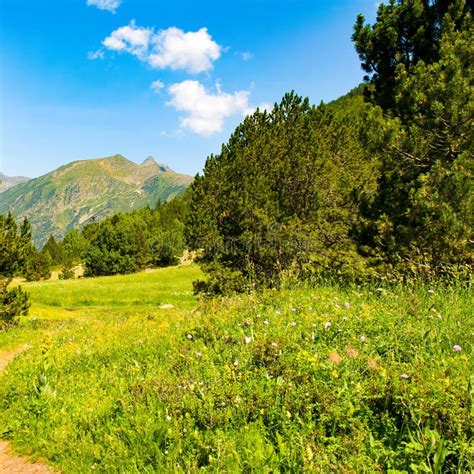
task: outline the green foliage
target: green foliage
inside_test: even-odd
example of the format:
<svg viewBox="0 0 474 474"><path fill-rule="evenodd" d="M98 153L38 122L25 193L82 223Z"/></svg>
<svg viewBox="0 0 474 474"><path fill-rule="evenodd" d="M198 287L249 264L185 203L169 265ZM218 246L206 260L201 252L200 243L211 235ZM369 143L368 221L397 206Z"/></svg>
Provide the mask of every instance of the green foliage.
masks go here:
<svg viewBox="0 0 474 474"><path fill-rule="evenodd" d="M473 343L472 290L461 286L340 287L325 285L207 301L200 304L192 297L191 282L200 275L196 265L123 276L28 284L36 319L26 319L20 327L0 336L0 346L27 340L33 348L14 361L0 383L0 422L4 436L19 453L41 456L63 472L419 472L459 473L472 471ZM172 303L174 308L158 309L162 303Z"/></svg>
<svg viewBox="0 0 474 474"><path fill-rule="evenodd" d="M29 304L28 293L18 286L8 290L8 282L5 280L0 280L0 330L16 325L18 322L19 317L28 315Z"/></svg>
<svg viewBox="0 0 474 474"><path fill-rule="evenodd" d="M69 232L68 232L61 243L63 248L64 258L64 262L73 264L72 265L81 263L87 250L89 243L83 234L77 229L73 229Z"/></svg>
<svg viewBox="0 0 474 474"><path fill-rule="evenodd" d="M370 87L366 89L366 96L371 102L396 115L404 117L404 109L397 100L395 91L399 82L399 70L403 69L410 75L420 61L426 64L438 62L440 58L440 44L446 28L445 16L448 12L454 20L454 29L462 28L464 20L472 14L472 2L463 0L405 0L391 0L388 4L381 2L378 8L376 23L372 26L367 24L363 15L358 16L354 29L353 40L364 70L367 74L366 80L370 82Z"/></svg>
<svg viewBox="0 0 474 474"><path fill-rule="evenodd" d="M94 276L132 273L150 266L167 266L177 264L184 249L183 222L188 203L182 198L177 198L170 203L160 204L153 210L148 207L128 214L120 213L97 224L90 225L84 229L83 237L89 241L84 255L85 269L85 276Z"/></svg>
<svg viewBox="0 0 474 474"><path fill-rule="evenodd" d="M43 250L40 252L33 250L30 255L27 263L24 270L23 275L27 281L35 281L46 280L51 277L51 273L52 259L50 255L48 250Z"/></svg>
<svg viewBox="0 0 474 474"><path fill-rule="evenodd" d="M374 187L372 162L364 159L358 136L360 128L360 106L355 107L356 113L346 116L328 106L311 107L308 100L290 93L270 112L257 112L243 120L219 155L208 157L203 176L197 177L191 187L192 195L187 230L187 241L192 249L203 249L201 261L211 279L208 290L214 293L224 293L239 286L246 287L279 284L281 272L292 268L298 274L330 273L334 275L351 275L365 264L358 257L350 232L356 218L358 201ZM206 285L202 283L197 286L205 291Z"/></svg>
<svg viewBox="0 0 474 474"><path fill-rule="evenodd" d="M55 266L62 264L64 259L64 253L63 246L57 242L53 235L50 235L49 239L44 246L42 250L44 252L48 252L51 258L51 264Z"/></svg>
<svg viewBox="0 0 474 474"><path fill-rule="evenodd" d="M468 7L462 2L446 2L453 4L440 23L442 27L430 60L423 60L422 55L408 65L401 61L391 75L380 70L371 79L377 90L381 83L391 84L391 105L387 105L382 99L378 100L383 109L373 109L367 121L367 150L382 163L376 192L363 202L363 220L357 229L360 252L369 259L381 274L404 278L412 275L424 278L462 276L470 273L474 262L472 250L474 219L474 205L472 189L473 163L472 158L474 147L472 129L474 105L473 96L473 27L471 15L464 14ZM357 47L372 51L375 39L370 36L377 36L395 18L402 25L408 11L412 11L411 4L420 2L405 2L399 6L381 6L377 23L372 29L368 27L358 37ZM389 10L391 21L385 18Z"/></svg>
<svg viewBox="0 0 474 474"><path fill-rule="evenodd" d="M16 324L19 317L26 315L28 312L28 294L18 287L9 290L8 286L12 279L25 269L24 268L33 249L31 242L31 229L27 218L23 221L19 229L11 213L6 216L0 214L0 329Z"/></svg>

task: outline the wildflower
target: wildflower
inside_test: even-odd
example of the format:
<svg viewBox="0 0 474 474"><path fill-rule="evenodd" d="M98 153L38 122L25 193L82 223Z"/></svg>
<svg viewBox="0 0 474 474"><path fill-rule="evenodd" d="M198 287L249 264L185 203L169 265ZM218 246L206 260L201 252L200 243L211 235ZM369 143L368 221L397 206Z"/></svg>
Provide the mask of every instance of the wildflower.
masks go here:
<svg viewBox="0 0 474 474"><path fill-rule="evenodd" d="M354 358L358 357L359 353L355 348L351 348L351 347L347 349L346 353L350 358Z"/></svg>
<svg viewBox="0 0 474 474"><path fill-rule="evenodd" d="M430 294L434 294L434 290L433 289L429 289L428 292Z"/></svg>
<svg viewBox="0 0 474 474"><path fill-rule="evenodd" d="M311 306L308 308L311 312L313 309L313 307Z"/></svg>
<svg viewBox="0 0 474 474"><path fill-rule="evenodd" d="M453 350L457 352L461 352L462 348L460 345L454 345L453 348Z"/></svg>
<svg viewBox="0 0 474 474"><path fill-rule="evenodd" d="M202 357L202 353L200 352L196 352L196 356L198 357Z"/></svg>
<svg viewBox="0 0 474 474"><path fill-rule="evenodd" d="M409 379L409 375L405 373L402 373L400 377L405 380Z"/></svg>
<svg viewBox="0 0 474 474"><path fill-rule="evenodd" d="M370 369L375 370L378 368L378 364L377 363L374 359L370 358L367 360L367 364Z"/></svg>
<svg viewBox="0 0 474 474"><path fill-rule="evenodd" d="M192 340L193 338L194 337L190 334L189 334L186 336L188 340Z"/></svg>
<svg viewBox="0 0 474 474"><path fill-rule="evenodd" d="M248 344L251 342L251 338L247 336L244 337L244 341L247 345Z"/></svg>
<svg viewBox="0 0 474 474"><path fill-rule="evenodd" d="M345 321L349 320L348 319L345 315L342 319Z"/></svg>
<svg viewBox="0 0 474 474"><path fill-rule="evenodd" d="M440 321L442 319L442 315L441 314L437 314L437 317Z"/></svg>
<svg viewBox="0 0 474 474"><path fill-rule="evenodd" d="M350 307L350 303L349 302L345 302L344 305L344 306L346 309Z"/></svg>
<svg viewBox="0 0 474 474"><path fill-rule="evenodd" d="M276 347L279 345L275 342L272 342L271 345L272 347Z"/></svg>
<svg viewBox="0 0 474 474"><path fill-rule="evenodd" d="M331 326L331 324L328 320L326 323L325 321L324 328L327 329Z"/></svg>
<svg viewBox="0 0 474 474"><path fill-rule="evenodd" d="M171 417L168 415L167 414L166 419L167 421L171 421Z"/></svg>
<svg viewBox="0 0 474 474"><path fill-rule="evenodd" d="M314 323L312 323L312 327L315 328L318 326Z"/></svg>
<svg viewBox="0 0 474 474"><path fill-rule="evenodd" d="M335 307L340 310L341 309L342 309L340 305L336 304Z"/></svg>
<svg viewBox="0 0 474 474"><path fill-rule="evenodd" d="M339 354L335 351L333 351L329 353L328 358L329 362L335 364L341 364L339 363L343 360L342 359Z"/></svg>
<svg viewBox="0 0 474 474"><path fill-rule="evenodd" d="M268 320L264 320L264 322L262 322L266 325L270 324L269 323L269 321Z"/></svg>
<svg viewBox="0 0 474 474"><path fill-rule="evenodd" d="M233 364L235 368L236 367L239 365L239 360L235 360Z"/></svg>
<svg viewBox="0 0 474 474"><path fill-rule="evenodd" d="M289 324L293 327L295 327L297 323L294 321Z"/></svg>
<svg viewBox="0 0 474 474"><path fill-rule="evenodd" d="M334 369L332 372L333 377L335 378L339 378L339 374L337 370Z"/></svg>
<svg viewBox="0 0 474 474"><path fill-rule="evenodd" d="M292 307L291 310L292 312L296 312L296 308Z"/></svg>
<svg viewBox="0 0 474 474"><path fill-rule="evenodd" d="M361 336L360 339L361 342L365 342L366 341L366 337L365 336Z"/></svg>
<svg viewBox="0 0 474 474"><path fill-rule="evenodd" d="M277 311L276 309L275 314L280 315L281 313L278 309Z"/></svg>

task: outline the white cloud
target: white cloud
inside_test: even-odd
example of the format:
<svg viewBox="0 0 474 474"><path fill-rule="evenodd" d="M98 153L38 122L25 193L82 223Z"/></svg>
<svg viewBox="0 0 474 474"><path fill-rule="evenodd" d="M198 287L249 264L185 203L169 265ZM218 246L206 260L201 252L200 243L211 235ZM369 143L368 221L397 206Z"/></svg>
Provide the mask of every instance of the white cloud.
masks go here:
<svg viewBox="0 0 474 474"><path fill-rule="evenodd" d="M115 13L117 8L121 5L121 0L87 0L87 5L90 6L94 6L101 10L105 10L111 12L111 13Z"/></svg>
<svg viewBox="0 0 474 474"><path fill-rule="evenodd" d="M198 73L210 70L212 68L213 62L219 58L221 53L221 48L217 43L213 41L206 28L202 28L195 32L186 32L174 27L159 31L153 38L153 50L148 58L149 64L153 67L161 68L182 69L192 73Z"/></svg>
<svg viewBox="0 0 474 474"><path fill-rule="evenodd" d="M165 86L163 82L159 80L155 80L157 81L152 82L150 86L150 87L155 93L159 93Z"/></svg>
<svg viewBox="0 0 474 474"><path fill-rule="evenodd" d="M241 53L241 56L244 61L249 61L253 56L250 52L246 51Z"/></svg>
<svg viewBox="0 0 474 474"><path fill-rule="evenodd" d="M219 58L223 48L213 40L206 28L202 28L195 32L185 32L178 28L173 27L156 32L151 28L137 27L133 20L128 26L121 27L111 33L102 43L108 50L119 51L124 51L134 55L154 68L178 70L185 70L191 73L198 73L208 71L213 68L213 62Z"/></svg>
<svg viewBox="0 0 474 474"><path fill-rule="evenodd" d="M102 49L100 49L96 51L89 51L87 55L88 59L91 60L103 59L104 57L104 53Z"/></svg>
<svg viewBox="0 0 474 474"><path fill-rule="evenodd" d="M108 49L115 51L125 51L138 57L143 60L146 60L147 55L150 42L153 33L152 29L137 27L136 28L135 21L131 21L130 25L121 27L116 30L101 43Z"/></svg>
<svg viewBox="0 0 474 474"><path fill-rule="evenodd" d="M167 103L178 111L185 112L185 116L180 118L181 128L187 128L200 135L207 136L222 131L224 120L229 117L236 114L241 114L246 115L250 109L249 102L250 91L239 91L232 94L222 92L218 83L216 93L209 93L200 82L192 80L186 80L182 82L174 84L167 89L172 99Z"/></svg>

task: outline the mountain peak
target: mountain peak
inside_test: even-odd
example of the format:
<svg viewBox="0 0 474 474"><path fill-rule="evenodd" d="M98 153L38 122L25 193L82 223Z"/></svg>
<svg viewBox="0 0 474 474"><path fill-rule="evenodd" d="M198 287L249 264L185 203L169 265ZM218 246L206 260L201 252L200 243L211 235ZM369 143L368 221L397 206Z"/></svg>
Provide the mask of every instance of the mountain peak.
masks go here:
<svg viewBox="0 0 474 474"><path fill-rule="evenodd" d="M142 163L141 165L143 166L156 165L158 164L154 157L152 156L148 156Z"/></svg>

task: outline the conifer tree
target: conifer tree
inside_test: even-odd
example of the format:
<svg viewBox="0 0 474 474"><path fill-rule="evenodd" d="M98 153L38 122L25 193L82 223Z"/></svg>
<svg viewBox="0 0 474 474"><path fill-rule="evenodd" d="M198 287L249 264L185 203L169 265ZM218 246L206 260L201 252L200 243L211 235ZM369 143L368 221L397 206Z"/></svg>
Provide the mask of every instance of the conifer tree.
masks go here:
<svg viewBox="0 0 474 474"><path fill-rule="evenodd" d="M30 240L31 234L29 222L25 219L22 224L19 232L18 227L11 213L6 216L0 214L0 328L4 328L16 323L19 317L27 314L29 305L28 300L28 295L19 286L8 290L8 286L12 279L22 271L27 261L32 245Z"/></svg>
<svg viewBox="0 0 474 474"><path fill-rule="evenodd" d="M381 272L405 277L410 274L430 278L434 276L469 273L474 260L472 250L474 215L472 183L474 143L472 130L474 103L473 98L474 72L472 62L474 55L473 40L472 6L460 0L447 2L391 2L389 6L380 6L377 22L373 27L361 25L360 18L356 26L356 46L364 61L363 65L372 75L369 79L375 93L372 98L379 107L373 109L367 121L367 151L380 160L381 166L377 189L372 198L365 201L362 207L364 219L357 230L361 253L370 258ZM427 31L437 32L432 44L426 45L425 38ZM390 33L394 35L393 42L382 47L383 38ZM379 65L393 57L391 70ZM425 18L422 22L413 18Z"/></svg>

